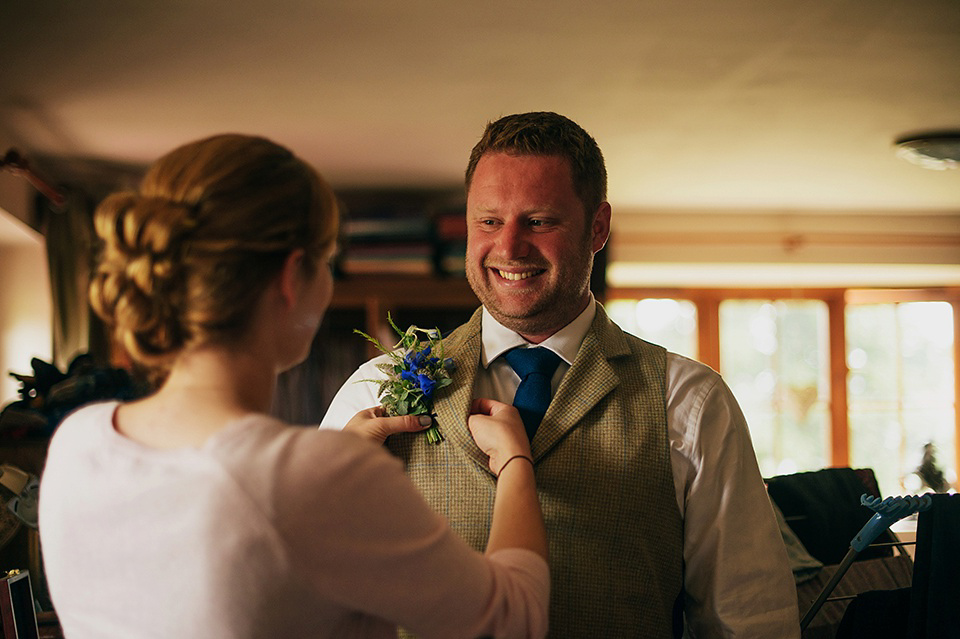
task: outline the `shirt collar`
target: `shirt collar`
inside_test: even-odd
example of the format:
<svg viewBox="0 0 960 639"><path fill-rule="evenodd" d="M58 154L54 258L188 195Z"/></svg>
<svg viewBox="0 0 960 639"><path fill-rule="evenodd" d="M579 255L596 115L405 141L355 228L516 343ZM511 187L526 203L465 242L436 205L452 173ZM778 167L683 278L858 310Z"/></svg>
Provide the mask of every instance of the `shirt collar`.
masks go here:
<svg viewBox="0 0 960 639"><path fill-rule="evenodd" d="M572 365L580 346L590 327L596 314L594 298L591 292L589 302L584 310L572 321L538 345L550 349L562 358L567 364ZM529 342L517 333L499 323L484 306L482 313L481 336L482 340L481 363L485 369L500 355L513 348L531 346Z"/></svg>

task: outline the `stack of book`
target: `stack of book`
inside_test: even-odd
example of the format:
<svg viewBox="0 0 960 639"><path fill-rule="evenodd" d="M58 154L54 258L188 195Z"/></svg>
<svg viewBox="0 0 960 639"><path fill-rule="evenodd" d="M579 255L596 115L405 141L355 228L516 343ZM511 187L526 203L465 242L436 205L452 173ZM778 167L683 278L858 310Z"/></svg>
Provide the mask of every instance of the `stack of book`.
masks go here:
<svg viewBox="0 0 960 639"><path fill-rule="evenodd" d="M340 264L342 271L346 274L384 273L425 275L433 273L433 248L430 237L431 229L429 220L416 218L403 219L348 220L343 226L347 239L347 248Z"/></svg>
<svg viewBox="0 0 960 639"><path fill-rule="evenodd" d="M341 254L337 266L338 274L345 276L366 274L439 275L463 276L465 272L466 234L465 208L461 189L411 190L393 189L346 191L338 192L341 208Z"/></svg>
<svg viewBox="0 0 960 639"><path fill-rule="evenodd" d="M434 218L436 241L436 259L438 271L443 274L464 276L465 272L465 262L467 227L464 210L462 204L440 208Z"/></svg>
<svg viewBox="0 0 960 639"><path fill-rule="evenodd" d="M428 208L424 203L406 193L382 193L342 196L342 255L339 261L339 269L344 275L373 274L431 275L434 271L434 248L433 227Z"/></svg>

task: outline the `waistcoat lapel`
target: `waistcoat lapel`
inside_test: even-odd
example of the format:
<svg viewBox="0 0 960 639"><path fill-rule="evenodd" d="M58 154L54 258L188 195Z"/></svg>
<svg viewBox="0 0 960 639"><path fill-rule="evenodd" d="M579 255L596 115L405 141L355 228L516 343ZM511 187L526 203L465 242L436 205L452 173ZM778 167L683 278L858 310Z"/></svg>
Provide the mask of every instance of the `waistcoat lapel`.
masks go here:
<svg viewBox="0 0 960 639"><path fill-rule="evenodd" d="M436 421L442 434L450 443L462 449L465 455L484 468L488 468L487 457L476 445L466 426L472 400L472 391L480 359L481 347L480 327L481 323L481 310L478 309L467 323L452 333L450 337L444 340L444 356L453 358L456 367L452 374L453 382L438 391L435 398Z"/></svg>
<svg viewBox="0 0 960 639"><path fill-rule="evenodd" d="M531 444L532 451L535 461L543 456L571 431L579 425L586 414L619 385L620 379L609 363L608 358L629 354L629 348L619 335L606 330L609 320L598 303L596 315L571 367L564 376Z"/></svg>

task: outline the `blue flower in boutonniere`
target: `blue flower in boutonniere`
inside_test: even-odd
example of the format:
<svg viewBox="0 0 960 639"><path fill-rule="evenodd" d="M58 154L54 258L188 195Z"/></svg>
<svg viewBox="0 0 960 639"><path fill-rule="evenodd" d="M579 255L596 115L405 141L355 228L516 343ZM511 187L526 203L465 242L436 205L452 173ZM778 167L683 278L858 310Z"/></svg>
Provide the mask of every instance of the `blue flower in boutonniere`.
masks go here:
<svg viewBox="0 0 960 639"><path fill-rule="evenodd" d="M354 331L367 339L390 358L390 362L379 364L377 368L387 376L384 380L360 380L379 383L378 395L387 414L391 416L410 415L429 415L433 418L433 393L453 382L450 374L455 368L452 358L443 358L441 337L438 330L422 329L412 325L405 331L401 332L388 313L387 318L390 325L400 337L399 342L391 349L386 348L375 338L359 330ZM438 444L444 439L435 422L425 432L429 443Z"/></svg>

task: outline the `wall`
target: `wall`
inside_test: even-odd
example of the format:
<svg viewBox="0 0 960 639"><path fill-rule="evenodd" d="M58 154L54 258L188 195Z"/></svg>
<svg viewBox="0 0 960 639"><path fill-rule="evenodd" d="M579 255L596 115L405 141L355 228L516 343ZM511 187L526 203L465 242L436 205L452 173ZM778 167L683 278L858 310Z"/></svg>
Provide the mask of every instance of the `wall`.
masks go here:
<svg viewBox="0 0 960 639"><path fill-rule="evenodd" d="M40 235L0 208L0 407L18 398L19 382L10 376L10 372L31 374L30 361L33 356L50 362L52 354L52 305L45 248Z"/></svg>
<svg viewBox="0 0 960 639"><path fill-rule="evenodd" d="M960 286L960 212L895 212L883 213L851 212L781 213L760 214L719 211L709 213L688 211L658 212L614 211L608 283L612 286L659 286L736 287L751 286L910 287Z"/></svg>

